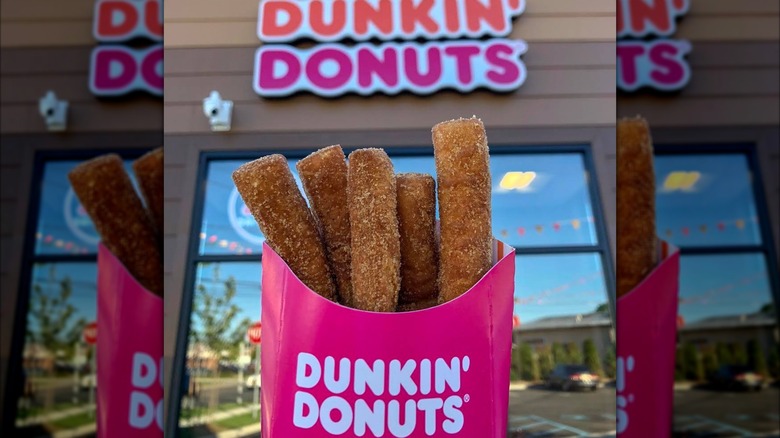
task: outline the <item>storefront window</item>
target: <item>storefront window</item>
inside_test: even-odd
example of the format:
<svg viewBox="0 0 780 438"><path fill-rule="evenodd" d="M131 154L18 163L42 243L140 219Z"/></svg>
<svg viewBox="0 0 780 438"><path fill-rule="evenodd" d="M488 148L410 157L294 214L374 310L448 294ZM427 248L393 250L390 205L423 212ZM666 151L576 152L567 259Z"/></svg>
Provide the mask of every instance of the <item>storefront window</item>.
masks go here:
<svg viewBox="0 0 780 438"><path fill-rule="evenodd" d="M508 149L491 155L491 170L493 182L493 229L496 237L518 248L515 301L515 313L520 323L514 337L513 377L539 387L557 363L589 364L607 382L614 377L614 345L608 293L612 280L605 265L609 259L594 198L596 190L591 181L586 147L575 147L558 150L547 148ZM208 430L241 430L246 435L259 433L258 405L254 403L255 387L261 384L255 376L255 362L259 349L249 342L246 333L249 326L261 318L261 254L263 237L254 219L235 189L230 175L237 167L256 156L225 159L216 154L208 157L201 176L205 181L196 212L197 243L191 256L191 312L186 349L180 349L186 358L180 393L179 429L186 437ZM435 163L430 153L389 149L396 172L422 172L435 175ZM605 430L614 430L614 389L608 388L587 401L591 406L584 420L604 423ZM288 155L289 164L299 184L295 164L305 153ZM530 420L516 418L510 425L511 430L521 430ZM524 367L520 355L525 349L530 351L533 365ZM582 410L582 400L573 400L573 411ZM528 393L511 403L527 404ZM559 348L568 352L553 358ZM557 427L551 423L544 426L551 430ZM584 318L589 324L575 325Z"/></svg>
<svg viewBox="0 0 780 438"><path fill-rule="evenodd" d="M765 432L773 420L770 414L780 409L777 398L765 393L754 396L743 390L762 389L778 376L778 347L776 309L773 296L772 272L769 267L773 258L766 216L761 213L761 199L756 193L754 172L748 150L709 154L676 152L664 155L666 149L661 147L656 159L657 221L658 235L681 249L678 347L675 400L675 429L680 432L727 430L747 435ZM728 425L722 430L724 417Z"/></svg>
<svg viewBox="0 0 780 438"><path fill-rule="evenodd" d="M95 390L96 386L94 338L88 333L90 324L96 322L97 308L97 246L99 238L91 221L72 190L67 179L67 173L82 161L74 159L39 160L39 197L33 200L37 208L36 228L29 244L32 249L24 271L27 278L28 308L23 328L16 333L23 338L16 423L19 436L91 435L95 432ZM131 171L131 160L126 160L126 170Z"/></svg>

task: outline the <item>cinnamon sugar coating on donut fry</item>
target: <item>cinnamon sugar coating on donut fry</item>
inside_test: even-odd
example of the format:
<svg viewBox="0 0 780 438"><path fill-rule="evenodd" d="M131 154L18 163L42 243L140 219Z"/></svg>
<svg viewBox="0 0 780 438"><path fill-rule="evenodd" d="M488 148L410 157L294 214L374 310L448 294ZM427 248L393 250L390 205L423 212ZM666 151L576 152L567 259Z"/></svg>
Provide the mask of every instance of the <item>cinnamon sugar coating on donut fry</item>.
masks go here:
<svg viewBox="0 0 780 438"><path fill-rule="evenodd" d="M447 302L461 295L471 288L492 267L491 190L491 181L489 165L489 153L486 135L482 122L478 118L462 119L438 123L432 130L432 135L437 175L441 238L439 278L439 303Z"/></svg>
<svg viewBox="0 0 780 438"><path fill-rule="evenodd" d="M336 300L335 286L328 266L324 248L313 217L296 184L285 157L278 154L266 156L243 165L232 174L237 189L259 225L269 245L277 252L304 284L327 299Z"/></svg>
<svg viewBox="0 0 780 438"><path fill-rule="evenodd" d="M351 233L353 302L355 308L363 310L383 312L394 312L397 306L400 283L400 245L397 214L396 183L392 163L386 153L380 149L360 149L349 154L348 191Z"/></svg>
<svg viewBox="0 0 780 438"><path fill-rule="evenodd" d="M397 312L405 312L422 310L437 306L438 304L438 296L433 298L410 303L401 303L398 305Z"/></svg>
<svg viewBox="0 0 780 438"><path fill-rule="evenodd" d="M156 229L159 243L162 243L164 213L164 194L163 161L164 157L163 148L158 148L133 161L133 169L139 186L147 207Z"/></svg>
<svg viewBox="0 0 780 438"><path fill-rule="evenodd" d="M347 306L352 306L351 262L349 209L347 202L347 164L342 148L336 145L318 150L298 162L296 166L313 214L320 228L331 270L334 275L340 302Z"/></svg>
<svg viewBox="0 0 780 438"><path fill-rule="evenodd" d="M127 269L139 283L151 292L159 296L163 297L163 267L159 244L152 221L139 198L125 169L122 159L117 154L107 154L77 165L68 175L72 187L95 226L105 246Z"/></svg>
<svg viewBox="0 0 780 438"><path fill-rule="evenodd" d="M397 203L401 250L401 285L399 297L399 303L414 303L437 298L438 264L438 246L435 233L436 198L434 178L430 175L418 173L402 173L397 176Z"/></svg>
<svg viewBox="0 0 780 438"><path fill-rule="evenodd" d="M640 117L619 120L617 126L617 191L616 195L617 207L617 255L616 259L617 297L622 296L634 288L651 272L657 262L655 215L655 179L653 167L653 150L649 127L646 121Z"/></svg>

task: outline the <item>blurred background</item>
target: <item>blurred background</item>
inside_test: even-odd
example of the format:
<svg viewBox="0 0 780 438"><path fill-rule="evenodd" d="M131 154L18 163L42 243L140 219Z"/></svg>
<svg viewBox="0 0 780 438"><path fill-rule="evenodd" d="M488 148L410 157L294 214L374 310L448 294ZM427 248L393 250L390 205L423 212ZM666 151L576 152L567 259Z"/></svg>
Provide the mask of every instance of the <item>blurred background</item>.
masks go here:
<svg viewBox="0 0 780 438"><path fill-rule="evenodd" d="M385 147L398 172L435 172L430 130L438 122L462 116L478 115L486 125L491 151L494 236L518 247L509 436L570 436L615 433L614 265L615 201L615 1L528 0L525 11L513 20L508 38L526 40L527 80L516 90L504 93L481 90L464 93L441 91L423 97L409 93L389 96L379 93L364 97L352 94L329 99L303 92L279 99L261 99L253 88L256 49L263 46L257 36L258 2L254 0L223 2L171 0L166 2L165 75L166 213L166 240L166 395L169 399L166 432L186 436L258 436L260 428L254 389L263 390L254 364L261 349L249 339L247 327L260 320L262 235L229 177L239 165L268 153L284 153L291 165L317 148L340 143L347 153L357 147ZM204 116L204 100L216 91L220 97L207 100L212 109L229 100L233 106L228 131L212 131L227 128L226 120ZM277 47L317 47L311 42L300 44L280 43ZM502 2L482 2L502 7Z"/></svg>
<svg viewBox="0 0 780 438"><path fill-rule="evenodd" d="M737 2L714 0L691 0L687 2L669 1L672 21L659 15L650 22L669 31L666 37L645 29L631 28L632 17L643 17L643 8L634 1L622 1L624 29L619 39L618 78L625 80L617 99L618 116L644 115L650 124L655 145L657 235L681 248L680 285L674 416L675 433L680 436L777 436L780 409L777 383L780 373L777 312L778 296L778 240L780 236L780 181L777 170L780 163L780 4L775 1L752 0ZM632 56L632 50L651 47L654 43L685 47L689 53L683 62L670 63L652 57L648 50ZM640 82L642 72L655 71L639 88L628 87L632 71ZM673 74L677 65L688 69L687 74Z"/></svg>
<svg viewBox="0 0 780 438"><path fill-rule="evenodd" d="M81 161L104 153L117 152L129 163L147 151L162 145L162 21L158 3L152 1L131 29L127 24L122 29L112 17L114 11L92 0L26 2L17 0L3 0L1 4L0 72L1 206L2 215L0 281L2 317L0 324L0 398L4 436L95 436L95 369L97 232L68 184L67 173Z"/></svg>

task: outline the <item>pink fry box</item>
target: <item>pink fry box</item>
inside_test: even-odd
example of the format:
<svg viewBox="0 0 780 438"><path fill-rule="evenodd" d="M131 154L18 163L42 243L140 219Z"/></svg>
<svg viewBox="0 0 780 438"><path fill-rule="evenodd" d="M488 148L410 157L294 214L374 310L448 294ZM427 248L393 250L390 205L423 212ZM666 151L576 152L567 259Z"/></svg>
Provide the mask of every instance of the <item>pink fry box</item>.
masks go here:
<svg viewBox="0 0 780 438"><path fill-rule="evenodd" d="M672 429L673 398L679 279L679 251L666 242L659 240L660 262L642 283L617 301L617 434L626 438L641 437L670 437Z"/></svg>
<svg viewBox="0 0 780 438"><path fill-rule="evenodd" d="M151 437L163 437L163 396L162 373L163 339L163 300L141 286L114 255L101 244L98 251L97 386L97 434L98 438Z"/></svg>
<svg viewBox="0 0 780 438"><path fill-rule="evenodd" d="M309 437L420 437L439 436L495 438L506 437L514 281L514 248L494 240L494 266L479 282L461 297L433 308L408 313L375 313L348 308L323 298L304 285L269 246L263 246L262 307L262 433L264 438Z"/></svg>

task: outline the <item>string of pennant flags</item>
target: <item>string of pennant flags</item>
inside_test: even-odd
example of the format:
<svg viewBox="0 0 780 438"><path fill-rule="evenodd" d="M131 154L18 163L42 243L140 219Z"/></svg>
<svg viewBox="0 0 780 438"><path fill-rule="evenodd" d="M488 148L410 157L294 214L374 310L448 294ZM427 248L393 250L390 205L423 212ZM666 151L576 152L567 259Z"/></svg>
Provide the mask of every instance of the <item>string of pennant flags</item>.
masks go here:
<svg viewBox="0 0 780 438"><path fill-rule="evenodd" d="M569 227L574 230L580 229L584 223L593 223L595 219L592 215L584 218L576 218L556 221L545 224L536 224L532 226L520 226L513 230L504 229L500 230L500 235L503 237L508 237L511 233L515 233L521 237L523 237L534 231L538 234L542 234L546 230L551 230L554 232L558 232L567 227Z"/></svg>
<svg viewBox="0 0 780 438"><path fill-rule="evenodd" d="M45 246L54 247L73 254L87 254L95 251L85 247L81 246L69 240L60 239L51 234L45 234L38 232L36 234L36 240L40 241Z"/></svg>
<svg viewBox="0 0 780 438"><path fill-rule="evenodd" d="M723 220L715 222L700 224L694 227L690 226L682 226L678 228L666 228L663 234L667 237L672 237L677 233L683 237L687 237L694 233L705 234L712 232L725 232L730 229L735 229L740 231L744 230L748 222L757 222L756 216L748 219L742 218L727 220Z"/></svg>

